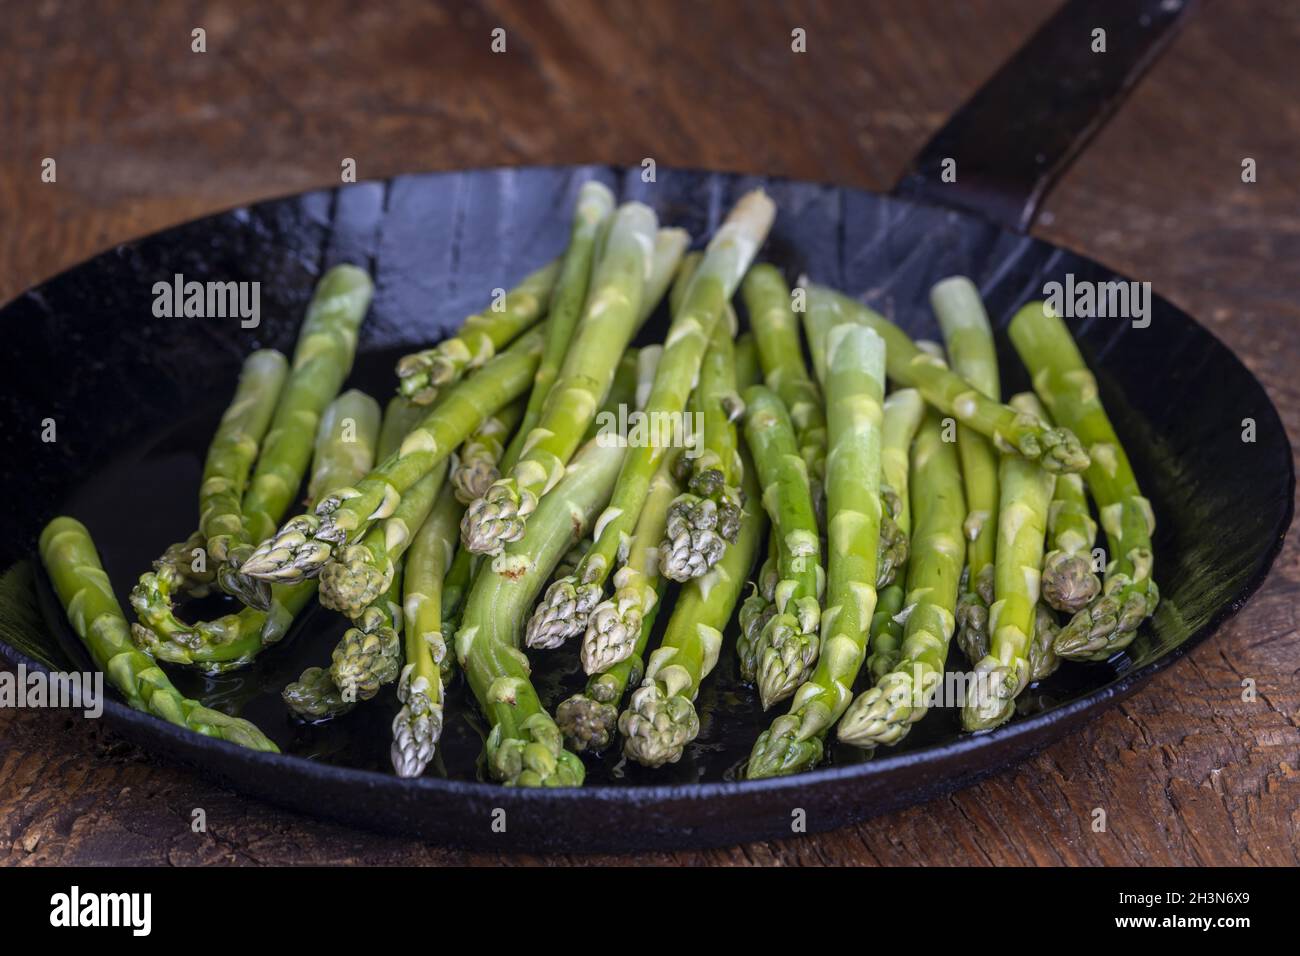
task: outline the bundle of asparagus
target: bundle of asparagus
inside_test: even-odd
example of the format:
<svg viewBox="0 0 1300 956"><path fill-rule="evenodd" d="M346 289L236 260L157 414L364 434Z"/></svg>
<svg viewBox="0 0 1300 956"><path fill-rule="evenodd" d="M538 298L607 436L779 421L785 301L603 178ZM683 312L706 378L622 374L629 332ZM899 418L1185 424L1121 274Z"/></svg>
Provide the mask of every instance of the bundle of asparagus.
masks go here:
<svg viewBox="0 0 1300 956"><path fill-rule="evenodd" d="M919 342L859 301L803 279L793 291L775 266L755 262L776 214L763 192L743 195L701 253L684 254L689 238L639 202L618 206L607 187L589 182L578 192L567 249L443 342L405 357L382 425L375 400L355 390L335 396L347 376L371 287L363 271L343 266L322 277L291 364L274 350L253 353L211 444L200 489L197 530L168 550L130 595L139 622L129 631L83 525L57 517L42 536L41 555L76 632L130 704L192 729L265 750L275 746L251 725L179 696L158 664L222 671L245 665L284 634L313 597L352 623L325 666L310 668L283 693L290 712L308 721L337 719L388 688L402 705L392 725L391 757L397 774L416 777L434 764L454 664L486 719L486 773L509 786L580 786L584 754L614 745L646 768L678 761L700 732L699 689L721 662L738 667L763 709L790 700L752 746L749 779L805 771L824 761L830 736L855 747L895 746L936 706L954 638L971 668L960 719L968 731L987 731L1012 717L1018 695L1067 661L1101 661L1127 646L1159 600L1152 572L1153 515L1099 399L1096 384L1063 322L1035 302L1016 313L1009 332L1037 392L1003 401L991 325L975 285L961 276L938 282L930 298L946 347ZM588 675L585 688L563 700L543 701L531 679L530 653L573 653ZM249 606L213 621L184 624L172 603L216 585ZM630 346L669 288L670 323L661 346ZM282 521L304 477L314 439L306 512ZM1095 543L1099 524L1112 552L1104 568ZM634 420L630 433L609 430L608 420Z"/></svg>

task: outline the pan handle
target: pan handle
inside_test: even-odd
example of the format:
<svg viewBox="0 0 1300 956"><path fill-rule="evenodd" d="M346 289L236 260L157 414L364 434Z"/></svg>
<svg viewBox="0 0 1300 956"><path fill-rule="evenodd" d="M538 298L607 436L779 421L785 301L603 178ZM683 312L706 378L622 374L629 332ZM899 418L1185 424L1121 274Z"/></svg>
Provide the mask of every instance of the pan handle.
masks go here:
<svg viewBox="0 0 1300 956"><path fill-rule="evenodd" d="M1022 233L1029 230L1047 193L1169 44L1196 0L1068 0L931 138L894 188L895 195L968 210ZM1105 52L1093 52L1102 39L1096 30L1104 30Z"/></svg>

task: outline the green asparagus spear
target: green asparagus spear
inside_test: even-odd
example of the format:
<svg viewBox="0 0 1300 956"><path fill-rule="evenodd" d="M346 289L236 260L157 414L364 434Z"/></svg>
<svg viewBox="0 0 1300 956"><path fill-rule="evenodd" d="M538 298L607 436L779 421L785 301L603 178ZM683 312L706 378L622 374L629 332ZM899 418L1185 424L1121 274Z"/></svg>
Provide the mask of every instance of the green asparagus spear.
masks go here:
<svg viewBox="0 0 1300 956"><path fill-rule="evenodd" d="M1151 539L1156 521L1148 500L1142 496L1127 456L1100 401L1096 381L1088 369L1061 318L1051 315L1042 303L1032 303L1019 311L1008 328L1014 346L1030 371L1036 389L1056 421L1077 431L1094 458L1085 476L1110 547L1111 557L1101 595L1066 624L1054 645L1058 654L1069 659L1102 660L1131 643L1141 622L1153 613L1160 597L1152 575L1153 559Z"/></svg>
<svg viewBox="0 0 1300 956"><path fill-rule="evenodd" d="M1048 540L1050 549L1044 560L1041 588L1044 601L1053 609L1074 614L1091 604L1101 592L1101 582L1092 569L1092 550L1096 541L1097 527L1091 516L1082 477L1078 475L1058 476L1048 518Z"/></svg>
<svg viewBox="0 0 1300 956"><path fill-rule="evenodd" d="M818 528L813 509L809 481L786 408L775 393L758 384L745 390L745 438L758 469L764 504L777 534L780 577L774 589L775 612L763 627L754 650L758 688L765 710L786 698L810 676L819 652L820 598L824 583Z"/></svg>
<svg viewBox="0 0 1300 956"><path fill-rule="evenodd" d="M581 659L585 672L591 675L601 673L632 655L643 628L643 622L652 611L657 601L661 576L658 550L678 486L673 478L674 456L667 456L651 481L649 492L628 546L626 560L613 579L615 590L611 598L597 605L591 613L581 649Z"/></svg>
<svg viewBox="0 0 1300 956"><path fill-rule="evenodd" d="M754 779L798 772L815 767L823 755L823 739L851 702L853 684L866 656L869 626L876 606L877 557L882 511L880 495L885 349L883 340L868 328L844 324L830 331L827 340L827 405L830 449L826 461L828 550L827 605L822 615L822 647L816 671L795 693L790 710L757 739L747 765L747 777Z"/></svg>
<svg viewBox="0 0 1300 956"><path fill-rule="evenodd" d="M462 540L472 552L486 554L498 554L504 544L521 538L528 517L541 499L563 476L565 465L579 445L611 386L620 356L631 341L650 266L650 253L657 223L653 211L639 203L627 203L615 214L604 257L597 265L590 294L555 383L546 400L541 417L525 441L523 453L508 475L497 480L484 496L469 505L462 523Z"/></svg>
<svg viewBox="0 0 1300 956"><path fill-rule="evenodd" d="M608 497L626 450L621 444L593 439L571 459L563 479L542 501L530 520L524 537L510 544L476 576L455 641L456 656L482 709L492 726L486 742L486 764L490 775L508 785L533 786L578 786L585 776L581 761L563 748L561 732L543 708L529 678L528 660L518 647L522 619L568 545L582 536Z"/></svg>
<svg viewBox="0 0 1300 956"><path fill-rule="evenodd" d="M268 581L290 583L317 575L336 547L357 541L373 522L392 515L403 494L449 455L486 417L523 394L532 380L543 342L541 330L530 330L475 374L452 386L396 450L353 487L333 491L318 502L314 512L297 516L285 524L275 536L263 542L241 567L241 574Z"/></svg>
<svg viewBox="0 0 1300 956"><path fill-rule="evenodd" d="M378 438L377 453L378 460L382 461L397 450L406 436L428 415L430 409L400 395L395 395L390 398L384 410Z"/></svg>
<svg viewBox="0 0 1300 956"><path fill-rule="evenodd" d="M998 453L989 439L969 427L959 424L956 432L968 512L963 529L967 543L966 569L963 574L956 615L956 642L973 664L988 653L987 618L993 590L993 567L996 530ZM1000 400L1000 380L992 331L978 289L967 277L955 276L940 281L931 290L930 299L942 329L954 371L987 398Z"/></svg>
<svg viewBox="0 0 1300 956"><path fill-rule="evenodd" d="M664 577L681 582L701 575L714 565L738 532L741 507L739 442L735 422L744 410L737 390L732 323L718 322L703 360L698 384L690 398L695 422L703 425L696 457L688 460L691 471L686 490L670 505L660 555L660 566Z"/></svg>
<svg viewBox="0 0 1300 956"><path fill-rule="evenodd" d="M490 416L477 430L468 437L458 453L449 477L456 497L463 504L468 504L483 494L490 485L500 477L498 466L510 437L519 425L525 412L524 401L519 399Z"/></svg>
<svg viewBox="0 0 1300 956"><path fill-rule="evenodd" d="M919 393L912 389L901 389L890 394L883 403L882 448L882 499L889 502L894 513L894 523L901 535L909 538L912 526L909 475L912 444L925 414L925 404ZM870 626L870 654L866 665L873 681L878 681L894 669L900 658L904 626L897 618L903 609L906 597L905 583L902 578L906 565L895 568L895 581L879 589L877 607Z"/></svg>
<svg viewBox="0 0 1300 956"><path fill-rule="evenodd" d="M750 270L741 286L758 348L766 385L778 394L789 411L801 453L813 484L815 501L819 495L824 477L827 440L827 425L819 388L809 375L803 360L798 324L791 305L791 293L779 270L769 264L756 264Z"/></svg>
<svg viewBox="0 0 1300 956"><path fill-rule="evenodd" d="M1052 498L1055 476L1013 454L1004 454L999 472L1000 502L995 568L995 600L989 614L990 653L975 665L973 692L967 699L962 714L963 727L970 731L989 730L1011 718L1015 697L1028 685L1031 673L1030 653L1035 627L1048 512ZM1032 394L1025 393L1012 397L1012 406L1034 415L1042 408Z"/></svg>
<svg viewBox="0 0 1300 956"><path fill-rule="evenodd" d="M315 502L335 488L347 486L359 479L372 467L377 455L377 438L380 434L381 416L378 404L372 397L357 389L350 389L331 402L321 417L316 436L313 460L308 483L307 503Z"/></svg>
<svg viewBox="0 0 1300 956"><path fill-rule="evenodd" d="M441 491L431 513L419 530L407 554L404 581L405 665L398 684L398 697L403 705L393 722L392 763L399 776L410 777L419 776L431 760L443 725L443 663L449 656L442 625L443 618L442 597L444 578L452 562L458 536L459 522L463 507L449 486Z"/></svg>
<svg viewBox="0 0 1300 956"><path fill-rule="evenodd" d="M757 346L754 335L747 331L742 333L737 337L734 349L737 387L739 390L759 381L762 375Z"/></svg>
<svg viewBox="0 0 1300 956"><path fill-rule="evenodd" d="M655 378L643 410L652 435L629 452L609 507L597 523L596 540L575 576L552 583L529 623L528 646L557 646L570 637L586 631L587 616L599 601L618 554L633 529L647 493L649 483L668 447L656 423L673 420L683 412L715 324L722 319L725 307L769 231L776 210L772 201L761 191L753 191L740 199L710 242L704 256L686 286L677 312L673 316Z"/></svg>
<svg viewBox="0 0 1300 956"><path fill-rule="evenodd" d="M575 206L569 241L551 297L546 341L522 419L522 425L502 459L507 473L520 458L527 435L536 427L569 347L582 312L597 259L595 252L602 239L606 238L614 211L615 199L609 189L597 181L588 181L580 189ZM483 494L481 490L463 503L468 504Z"/></svg>
<svg viewBox="0 0 1300 956"><path fill-rule="evenodd" d="M617 418L619 409L631 408L640 409L653 382L662 350L661 346L649 346L638 351L629 384L628 367L628 354L623 357L618 375L603 408L586 437L588 441L594 438L626 444L626 436L614 432L606 422ZM569 555L573 548L559 562L548 588L575 574L587 552L595 543L585 538L586 544L576 558L570 561ZM551 643L534 643L535 622L531 620L526 632L526 643L528 647L551 648L558 647L562 641ZM558 566L566 563L572 564L560 575ZM540 614L547 605L542 601L534 615Z"/></svg>
<svg viewBox="0 0 1300 956"><path fill-rule="evenodd" d="M526 276L519 284L482 312L468 317L454 337L446 339L434 347L404 356L395 368L399 379L399 394L419 405L429 405L437 397L439 390L457 382L468 372L483 366L499 351L539 322L547 310L548 302L560 271L560 260L555 260Z"/></svg>
<svg viewBox="0 0 1300 956"><path fill-rule="evenodd" d="M392 514L375 522L358 542L343 547L326 563L319 574L320 600L324 606L354 619L389 587L397 563L410 545L415 534L424 523L446 478L449 462L445 458L404 493Z"/></svg>
<svg viewBox="0 0 1300 956"><path fill-rule="evenodd" d="M300 331L292 362L292 370L283 389L242 504L248 538L229 548L230 564L218 570L224 588L244 600L250 583L233 572L252 553L253 545L271 535L298 492L310 458L321 414L334 398L353 365L358 330L372 297L373 285L367 273L355 266L341 265L331 269L319 280Z"/></svg>
<svg viewBox="0 0 1300 956"><path fill-rule="evenodd" d="M247 543L241 502L260 443L268 428L288 372L287 361L280 352L268 349L255 352L245 361L234 398L223 417L209 449L200 490L200 530L207 542L208 555L214 561L226 561L230 543Z"/></svg>
<svg viewBox="0 0 1300 956"><path fill-rule="evenodd" d="M990 398L948 368L942 360L924 352L898 327L859 302L825 287L809 283L807 289L808 316L826 313L841 320L857 321L872 328L885 339L887 346L887 374L898 385L917 388L930 405L990 439L1000 452L1015 452L1055 473L1083 471L1088 465L1088 455L1073 432L1066 428L1054 427ZM810 343L815 357L819 343L812 336L824 334L819 323L810 323Z"/></svg>
<svg viewBox="0 0 1300 956"><path fill-rule="evenodd" d="M933 410L923 419L913 450L911 500L916 513L916 528L907 570L907 614L899 660L889 672L851 703L836 731L840 740L862 748L896 744L927 711L935 686L941 681L955 622L954 614L961 570L965 555L962 527L966 512L958 452L952 443L943 440L943 421Z"/></svg>
<svg viewBox="0 0 1300 956"><path fill-rule="evenodd" d="M101 564L90 534L80 522L68 517L56 517L42 531L39 547L42 561L70 623L98 667L132 707L193 731L258 750L276 752L277 748L251 722L209 709L181 695L151 657L132 646L128 625Z"/></svg>
<svg viewBox="0 0 1300 956"><path fill-rule="evenodd" d="M269 612L247 607L213 620L186 625L169 611L163 613L156 597L146 590L144 577L131 595L131 602L141 622L131 626L135 644L159 660L193 667L213 675L246 665L267 646L282 639L294 619L318 593L315 579L292 585L272 585ZM374 398L352 389L342 394L326 410L319 425L310 485L316 495L333 488L347 486L359 479L373 464L379 424L379 410Z"/></svg>
<svg viewBox="0 0 1300 956"><path fill-rule="evenodd" d="M732 615L765 534L766 519L761 501L757 472L750 460L742 461L744 507L738 538L709 572L684 584L678 596L660 647L651 654L642 684L632 693L626 710L618 717L618 727L624 738L624 756L653 768L679 760L683 750L699 733L699 719L693 704L702 682L716 664L722 644L722 632Z"/></svg>

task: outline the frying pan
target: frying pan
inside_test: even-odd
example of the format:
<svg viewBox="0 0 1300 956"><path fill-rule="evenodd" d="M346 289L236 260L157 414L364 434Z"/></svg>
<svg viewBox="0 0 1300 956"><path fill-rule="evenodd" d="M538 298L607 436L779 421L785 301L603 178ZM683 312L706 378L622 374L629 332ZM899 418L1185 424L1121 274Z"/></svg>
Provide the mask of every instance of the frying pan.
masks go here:
<svg viewBox="0 0 1300 956"><path fill-rule="evenodd" d="M792 275L802 272L866 299L919 337L938 334L925 303L931 283L955 272L973 277L998 325L1049 281L1121 279L1102 264L1024 236L1047 189L1166 43L1186 11L1176 2L1115 5L1077 0L1064 6L926 146L891 197L820 184L660 167L656 183L641 182L640 171L605 167L493 169L405 176L238 208L117 247L23 295L0 310L5 338L0 448L7 501L24 503L0 515L0 655L29 668L88 667L32 555L39 528L53 513L74 513L90 525L120 597L163 546L189 530L203 448L245 355L257 346L291 347L315 278L338 261L368 264L377 286L353 381L381 396L390 388L393 357L443 337L493 289L562 249L568 209L581 181L594 177L656 208L662 220L706 237L738 194L761 184L777 201L780 215L764 255ZM1029 698L1019 717L992 734L960 735L950 714L935 712L898 748L873 757L836 749L825 769L793 777L740 783L736 771L765 720L725 657L702 693L703 733L679 764L656 773L625 765L612 753L592 762L586 788L554 791L507 790L476 778L480 728L471 706L449 714L440 763L422 779L402 780L383 770L391 711L380 701L322 729L291 724L275 696L285 681L328 654L339 624L318 611L248 669L217 680L176 674L183 691L257 720L286 753L265 755L187 732L108 700L104 715L118 731L151 752L192 766L237 790L316 815L462 846L572 851L724 844L790 835L794 820L810 831L831 829L966 785L1043 747L1122 698L1211 634L1261 585L1291 523L1294 491L1293 458L1281 421L1259 383L1213 335L1165 300L1153 296L1149 328L1111 317L1072 324L1159 521L1155 545L1163 603L1137 641L1104 665L1068 665ZM261 282L262 324L248 331L233 320L154 319L151 286L178 273L190 278ZM553 704L580 676L558 653L537 662L539 686ZM1005 388L1026 388L1026 376L999 333ZM1091 54L1088 39L1098 25L1107 30L1108 54ZM1255 442L1241 442L1241 418L1255 420ZM57 442L41 442L42 421L57 422Z"/></svg>

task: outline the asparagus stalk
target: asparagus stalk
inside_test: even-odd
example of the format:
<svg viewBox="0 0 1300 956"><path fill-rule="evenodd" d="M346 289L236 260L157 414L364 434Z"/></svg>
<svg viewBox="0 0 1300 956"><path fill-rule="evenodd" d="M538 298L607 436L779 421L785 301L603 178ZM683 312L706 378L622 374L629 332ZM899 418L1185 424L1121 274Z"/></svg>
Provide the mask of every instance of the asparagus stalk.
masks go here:
<svg viewBox="0 0 1300 956"><path fill-rule="evenodd" d="M638 202L621 206L611 226L607 247L593 277L591 291L556 380L538 422L526 438L523 453L508 475L496 480L484 496L469 505L461 525L464 545L475 553L497 554L504 544L522 537L527 519L543 496L562 478L566 466L609 391L620 357L631 341L650 268L656 221L653 211Z"/></svg>
<svg viewBox="0 0 1300 956"><path fill-rule="evenodd" d="M751 384L757 383L762 375L755 336L747 331L742 333L737 337L734 350L735 354L736 379L738 388L746 388Z"/></svg>
<svg viewBox="0 0 1300 956"><path fill-rule="evenodd" d="M1156 521L1148 500L1142 496L1127 455L1100 401L1096 381L1083 360L1062 319L1049 314L1043 303L1032 303L1019 311L1008 328L1013 344L1032 375L1034 386L1056 420L1076 431L1094 456L1085 476L1110 547L1111 556L1101 595L1067 622L1055 644L1056 653L1068 659L1102 660L1131 643L1141 623L1155 611L1160 596L1152 576L1153 560L1151 539Z"/></svg>
<svg viewBox="0 0 1300 956"><path fill-rule="evenodd" d="M887 346L887 374L898 385L917 388L928 403L955 420L992 440L998 451L1017 453L1054 473L1079 472L1088 467L1089 456L1073 432L1066 428L1054 427L985 395L955 372L950 371L942 360L918 348L902 330L866 306L831 289L811 283L807 285L808 316L827 314L841 321L857 321L872 328L885 339ZM810 343L816 356L819 345L816 337L824 337L824 330L819 323L810 323Z"/></svg>
<svg viewBox="0 0 1300 956"><path fill-rule="evenodd" d="M133 647L126 618L115 596L91 538L83 524L69 517L57 517L47 524L40 537L39 550L44 565L70 623L98 667L132 707L193 731L258 750L276 752L277 747L250 722L209 709L181 694L149 655Z"/></svg>
<svg viewBox="0 0 1300 956"><path fill-rule="evenodd" d="M955 625L954 615L964 554L962 526L966 513L958 455L953 443L943 441L943 420L931 410L921 424L913 451L911 500L916 513L916 528L907 570L907 613L899 659L893 669L851 703L838 727L838 739L857 747L872 748L880 744L896 745L928 710L930 696L942 678L949 645Z"/></svg>
<svg viewBox="0 0 1300 956"><path fill-rule="evenodd" d="M587 296L594 264L598 259L596 251L601 239L606 236L614 210L615 200L609 189L599 182L589 180L580 189L575 206L569 241L552 295L546 342L522 419L522 425L504 457L507 472L517 462L528 434L536 427L569 347ZM481 490L463 503L467 504L483 494Z"/></svg>
<svg viewBox="0 0 1300 956"><path fill-rule="evenodd" d="M884 341L868 328L844 324L830 331L827 342L827 405L830 449L826 461L828 549L827 599L822 618L821 652L815 672L795 693L789 713L777 719L756 741L747 766L747 777L753 779L810 770L822 759L824 737L852 701L852 686L866 656L869 628L876 604L877 558L882 512L880 493L885 351Z"/></svg>
<svg viewBox="0 0 1300 956"><path fill-rule="evenodd" d="M413 431L429 413L429 409L400 395L395 395L390 398L384 410L378 438L377 452L378 460L386 459L399 448L406 435Z"/></svg>
<svg viewBox="0 0 1300 956"><path fill-rule="evenodd" d="M993 517L998 507L998 453L988 438L960 423L956 431L968 512L963 528L967 543L967 555L956 612L956 641L970 662L975 663L988 653L987 618L993 590L993 569L996 525ZM992 332L978 289L967 277L955 276L940 281L931 289L930 300L942 329L954 371L988 399L999 400L1001 393L998 365Z"/></svg>
<svg viewBox="0 0 1300 956"><path fill-rule="evenodd" d="M507 441L519 425L525 413L523 400L516 400L485 420L483 424L466 439L457 456L451 472L451 482L456 498L463 504L468 504L483 494L490 485L500 477L498 465L505 451Z"/></svg>
<svg viewBox="0 0 1300 956"><path fill-rule="evenodd" d="M1044 559L1042 582L1042 598L1053 609L1074 614L1091 604L1101 592L1101 582L1092 569L1092 550L1096 542L1097 527L1091 516L1083 481L1080 475L1059 475L1048 517L1048 540L1051 549Z"/></svg>
<svg viewBox="0 0 1300 956"><path fill-rule="evenodd" d="M456 336L444 340L434 347L404 356L397 364L396 373L399 379L399 394L419 405L427 405L433 402L440 390L458 381L468 372L483 366L500 350L538 323L547 310L548 301L561 270L560 260L554 260L528 275L498 302L483 311L465 319Z"/></svg>
<svg viewBox="0 0 1300 956"><path fill-rule="evenodd" d="M137 646L161 661L194 667L212 675L245 666L266 647L282 639L294 619L318 593L315 579L292 585L273 585L270 590L270 607L267 612L248 607L216 619L189 624L181 621L147 589L144 577L131 594L131 602L141 622L132 626L132 636ZM342 394L326 409L317 432L311 484L317 495L333 487L347 486L359 479L373 464L379 424L379 410L374 398L352 389Z"/></svg>
<svg viewBox="0 0 1300 956"><path fill-rule="evenodd" d="M881 466L882 470L882 499L890 503L895 526L903 537L910 537L912 527L909 482L911 447L925 414L925 404L919 393L912 389L901 389L890 394L883 402ZM870 626L870 655L867 662L868 671L873 681L878 681L894 669L900 658L904 624L898 618L904 606L907 591L902 578L906 565L902 564L895 569L895 580L879 589L877 607Z"/></svg>
<svg viewBox="0 0 1300 956"><path fill-rule="evenodd" d="M313 513L300 515L287 522L276 535L262 543L240 568L242 574L265 581L290 583L317 575L336 547L357 541L374 522L392 514L404 493L445 459L486 417L523 394L531 381L542 347L542 332L532 329L479 371L448 390L414 430L405 436L400 447L354 486L333 491L318 502Z"/></svg>
<svg viewBox="0 0 1300 956"><path fill-rule="evenodd" d="M679 310L675 312L644 410L649 423L669 421L682 413L715 325L722 319L724 309L770 228L775 212L774 203L759 190L742 197L708 245L704 256L683 291ZM528 646L557 646L570 637L585 631L588 615L602 597L605 583L636 522L647 493L649 482L668 449L659 427L652 427L649 439L631 450L625 461L611 503L597 523L595 542L575 576L553 583L529 623Z"/></svg>
<svg viewBox="0 0 1300 956"><path fill-rule="evenodd" d="M595 675L632 656L643 629L643 623L657 603L661 574L659 547L678 488L673 478L674 455L664 459L651 482L648 494L627 549L625 562L613 578L615 590L611 598L597 605L591 613L581 649L581 660L586 674Z"/></svg>
<svg viewBox="0 0 1300 956"><path fill-rule="evenodd" d="M287 361L280 352L268 349L255 352L245 361L232 403L226 410L208 451L200 492L200 530L207 543L208 556L215 561L225 561L231 543L247 543L241 502L259 446L268 429L288 372Z"/></svg>
<svg viewBox="0 0 1300 956"><path fill-rule="evenodd" d="M523 453L525 440L537 425L566 354L588 293L594 263L598 260L597 249L607 234L614 211L614 195L601 182L584 182L578 193L569 240L551 298L550 318L546 331L546 342L524 413L523 423L503 460L508 472ZM483 495L479 492L464 505Z"/></svg>
<svg viewBox="0 0 1300 956"><path fill-rule="evenodd" d="M529 678L529 664L518 646L523 617L567 547L583 535L610 492L626 449L619 444L593 439L573 457L561 482L541 502L521 539L511 543L476 576L455 641L456 656L480 705L492 726L486 741L486 766L492 777L512 786L578 786L585 775L581 761L563 748L562 735L550 715L546 713Z"/></svg>
<svg viewBox="0 0 1300 956"><path fill-rule="evenodd" d="M815 501L820 495L826 465L827 423L818 386L809 375L803 360L798 324L791 306L791 292L778 269L768 264L757 264L750 269L742 285L742 292L758 348L765 384L778 394L788 409L802 456L814 487Z"/></svg>
<svg viewBox="0 0 1300 956"><path fill-rule="evenodd" d="M824 582L819 536L807 475L786 409L776 394L759 384L746 390L745 438L758 468L764 506L777 533L779 578L773 591L775 612L764 625L753 652L756 663L756 677L764 710L786 698L809 677L818 655L820 618L819 600Z"/></svg>
<svg viewBox="0 0 1300 956"><path fill-rule="evenodd" d="M431 760L443 725L443 662L449 657L443 631L442 595L444 580L453 560L463 506L450 488L443 488L429 516L419 530L407 554L403 586L404 634L406 662L398 684L398 697L403 705L393 722L392 763L399 776L408 777L420 776Z"/></svg>
<svg viewBox="0 0 1300 956"><path fill-rule="evenodd" d="M613 434L601 427L600 422L610 416L616 416L619 408L633 407L640 410L653 382L662 350L658 345L640 349L634 363L634 384L628 389L628 357L625 355L614 385L604 407L586 438L626 444L626 436ZM529 647L556 648L572 633L565 631L560 639L549 642L536 642L536 633L551 634L543 615L551 612L572 617L573 603L567 606L560 604L552 609L544 599L535 610L526 630L525 642ZM573 578L585 557L595 542L588 539L586 545L575 559L570 559L571 547L560 563L573 565L561 574L558 569L548 585L547 597L551 597L554 589L567 587L573 592ZM592 606L583 607L584 631L587 614L600 596L596 593Z"/></svg>
<svg viewBox="0 0 1300 956"><path fill-rule="evenodd" d="M995 599L989 614L990 652L975 665L974 689L963 708L962 725L969 731L987 730L1003 724L1013 714L1015 697L1028 685L1031 676L1030 649L1033 640L1048 512L1053 494L1054 476L1013 454L1004 454L999 473L1000 505L995 566ZM1041 408L1032 394L1025 393L1012 397L1012 406L1034 414Z"/></svg>
<svg viewBox="0 0 1300 956"><path fill-rule="evenodd" d="M721 649L722 633L732 615L765 534L765 518L754 463L745 460L742 471L745 504L736 541L729 546L721 560L703 576L686 582L678 595L660 647L651 654L642 684L632 693L627 709L618 717L618 727L624 738L623 755L651 768L678 761L685 747L699 734L699 719L693 703L703 680L714 669Z"/></svg>
<svg viewBox="0 0 1300 956"><path fill-rule="evenodd" d="M664 576L679 583L701 575L714 565L738 533L741 508L739 444L735 422L744 411L737 389L732 323L718 322L703 360L698 384L691 399L695 422L703 424L697 456L689 461L691 472L686 490L673 501L668 512L664 538L660 552L660 563Z"/></svg>
<svg viewBox="0 0 1300 956"><path fill-rule="evenodd" d="M425 522L447 474L449 461L443 460L405 492L391 515L374 523L358 542L343 547L324 566L319 574L320 600L324 606L355 619L389 587L398 561L409 547L414 536Z"/></svg>
<svg viewBox="0 0 1300 956"><path fill-rule="evenodd" d="M321 417L315 440L314 455L309 477L307 500L309 504L318 500L333 489L350 485L364 475L373 465L377 452L377 439L381 439L381 416L378 404L372 397L357 389L350 389L331 402Z"/></svg>
<svg viewBox="0 0 1300 956"><path fill-rule="evenodd" d="M292 370L283 389L243 501L247 539L228 547L228 562L217 569L222 588L251 606L267 609L270 591L241 569L253 552L253 544L272 534L298 492L310 458L320 416L335 396L351 368L356 350L358 328L368 308L374 289L368 274L355 266L339 265L326 272L317 285L300 331L292 362Z"/></svg>

